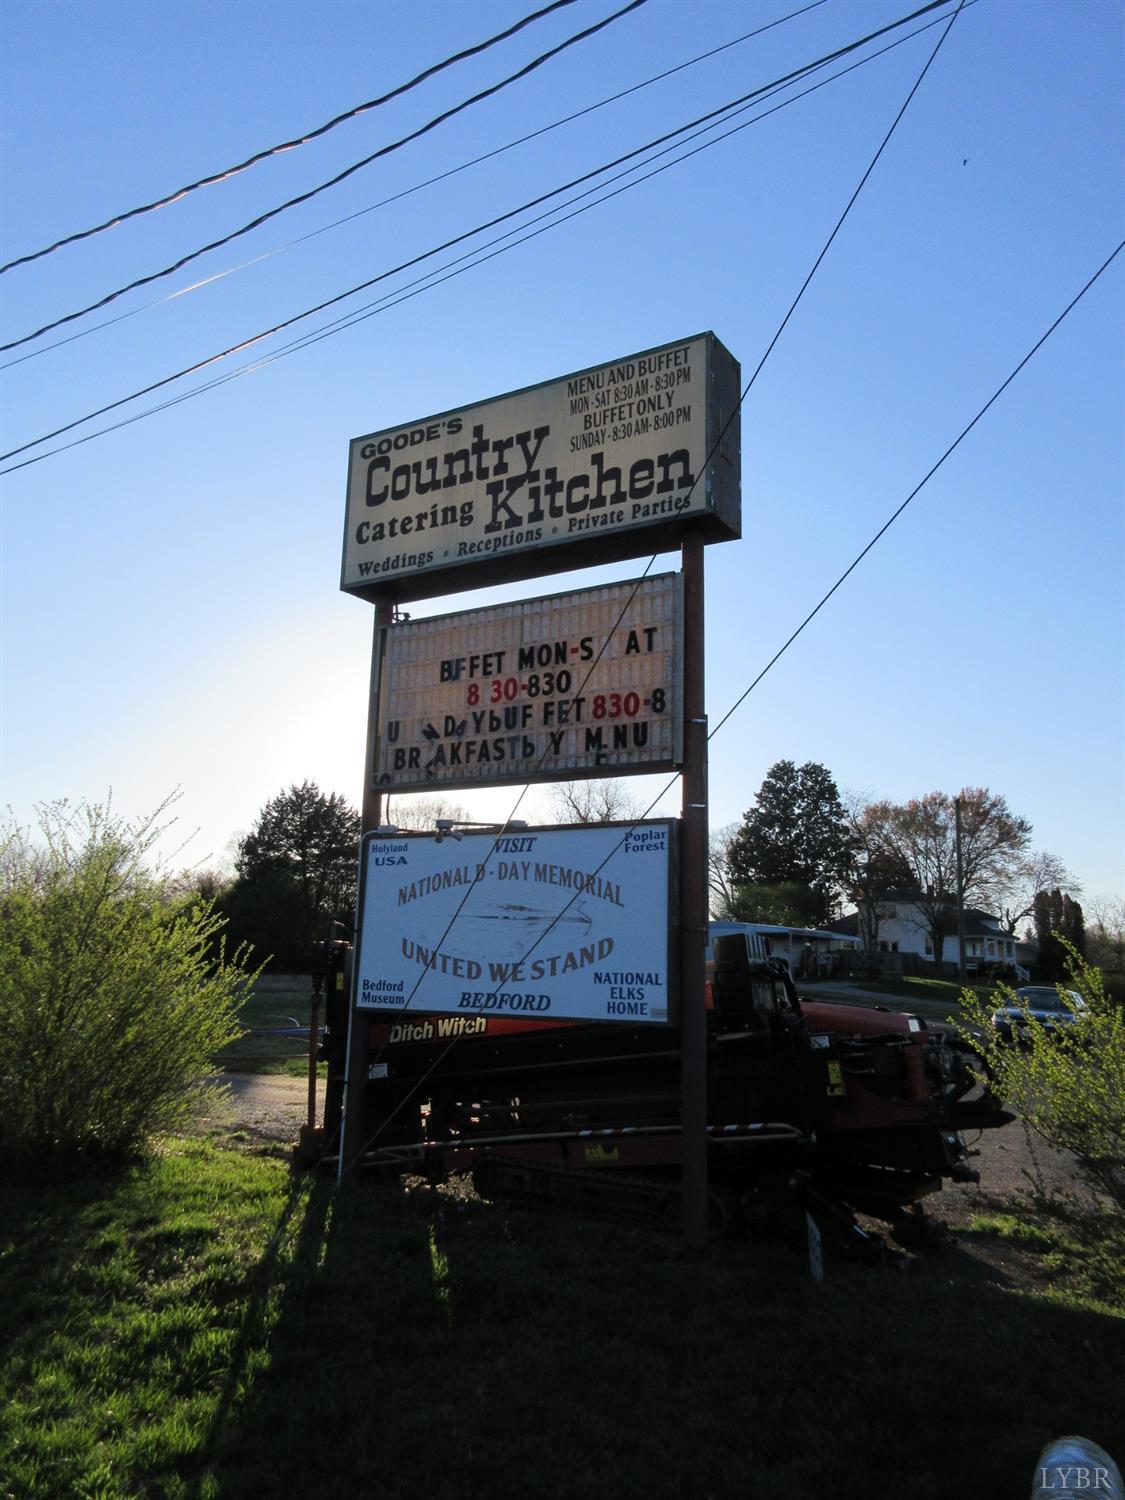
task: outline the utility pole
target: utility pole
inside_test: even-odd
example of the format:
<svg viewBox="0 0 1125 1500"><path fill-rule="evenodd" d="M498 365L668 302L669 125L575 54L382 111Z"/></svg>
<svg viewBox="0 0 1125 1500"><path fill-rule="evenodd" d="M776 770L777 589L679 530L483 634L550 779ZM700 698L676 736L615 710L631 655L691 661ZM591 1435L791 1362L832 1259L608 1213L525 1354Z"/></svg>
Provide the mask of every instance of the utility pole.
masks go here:
<svg viewBox="0 0 1125 1500"><path fill-rule="evenodd" d="M363 1104L367 1057L364 1039L368 1024L367 1019L356 1003L354 979L349 997L349 1021L343 1089L343 1106L340 1128L338 1182L343 1183L353 1170L363 1150ZM390 600L381 598L375 603L361 818L361 852L364 837L378 828L381 824L383 799L374 775L375 755L378 731L378 709L381 681L383 630L394 622L394 607ZM360 915L357 908L357 934Z"/></svg>
<svg viewBox="0 0 1125 1500"><path fill-rule="evenodd" d="M961 823L962 801L958 796L955 800L955 833L957 892L957 908L959 955L958 974L960 987L967 985L966 957L966 933L964 903L964 874L962 850L962 827Z"/></svg>
<svg viewBox="0 0 1125 1500"><path fill-rule="evenodd" d="M698 1247L706 1245L708 1230L707 1094L707 1042L705 996L705 953L708 936L707 846L708 752L704 682L704 542L698 529L684 534L681 551L684 586L684 766L682 775L681 904L681 1151L683 1233L688 1244Z"/></svg>

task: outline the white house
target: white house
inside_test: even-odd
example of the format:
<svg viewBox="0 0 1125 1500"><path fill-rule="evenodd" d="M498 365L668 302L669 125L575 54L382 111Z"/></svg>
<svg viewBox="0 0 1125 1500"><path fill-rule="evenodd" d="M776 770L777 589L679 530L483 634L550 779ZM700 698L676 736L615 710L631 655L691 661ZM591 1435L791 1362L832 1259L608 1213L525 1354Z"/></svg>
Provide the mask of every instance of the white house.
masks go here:
<svg viewBox="0 0 1125 1500"><path fill-rule="evenodd" d="M918 904L919 897L916 891L893 891L880 896L875 903L878 920L877 948L880 952L910 954L933 963L935 956L929 922ZM1016 936L1004 931L999 918L982 910L966 907L965 912L966 951L965 962L967 971L973 973L984 964L1009 963L1017 967ZM960 958L956 902L951 899L944 908L942 961L957 966ZM835 924L843 932L857 933L861 931L858 912L852 912Z"/></svg>

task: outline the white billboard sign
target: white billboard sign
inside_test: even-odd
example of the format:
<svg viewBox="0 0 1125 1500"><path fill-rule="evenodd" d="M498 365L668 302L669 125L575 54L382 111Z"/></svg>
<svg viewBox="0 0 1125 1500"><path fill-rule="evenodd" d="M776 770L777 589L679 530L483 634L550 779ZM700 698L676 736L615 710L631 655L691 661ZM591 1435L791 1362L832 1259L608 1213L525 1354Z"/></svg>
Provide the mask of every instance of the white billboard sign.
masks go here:
<svg viewBox="0 0 1125 1500"><path fill-rule="evenodd" d="M407 792L454 784L500 784L668 770L682 763L682 576L667 574L533 600L392 625L384 629L372 784L389 791Z"/></svg>
<svg viewBox="0 0 1125 1500"><path fill-rule="evenodd" d="M341 588L364 597L408 600L674 548L687 521L699 528L708 542L740 536L739 366L709 332L490 400L355 438L350 446Z"/></svg>
<svg viewBox="0 0 1125 1500"><path fill-rule="evenodd" d="M359 920L354 977L356 1006L400 1016L408 1013L654 1023L674 1020L674 990L670 973L670 899L672 822L664 820L635 824L518 829L503 835L473 833L459 839L426 835L367 835L362 844Z"/></svg>

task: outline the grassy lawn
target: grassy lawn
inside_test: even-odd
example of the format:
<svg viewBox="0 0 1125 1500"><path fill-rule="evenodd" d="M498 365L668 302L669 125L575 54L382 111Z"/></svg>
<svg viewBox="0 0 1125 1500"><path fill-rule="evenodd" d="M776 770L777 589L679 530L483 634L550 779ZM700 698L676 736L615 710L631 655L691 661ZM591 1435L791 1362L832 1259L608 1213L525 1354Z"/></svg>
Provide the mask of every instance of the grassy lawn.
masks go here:
<svg viewBox="0 0 1125 1500"><path fill-rule="evenodd" d="M961 988L956 981L918 977L902 976L855 980L856 984L865 990L914 1001L926 1001L944 1004L951 1007L957 1006ZM995 992L995 985L969 985L965 986L982 998L989 999Z"/></svg>
<svg viewBox="0 0 1125 1500"><path fill-rule="evenodd" d="M309 1024L311 1013L311 983L307 976L266 976L242 1009L240 1020L247 1030L243 1035L215 1056L216 1067L224 1071L304 1076L307 1072L307 1044L298 1038L252 1034L251 1028L274 1028L287 1026L294 1020L305 1027ZM324 1007L322 1002L319 1014L319 1026L324 1026Z"/></svg>
<svg viewBox="0 0 1125 1500"><path fill-rule="evenodd" d="M945 1500L952 1494L1026 1494L1042 1443L1075 1430L1121 1453L1118 1397L1125 1375L1123 1309L1109 1305L1105 1272L1068 1274L1066 1245L1052 1227L1024 1234L1018 1216L984 1215L948 1248L898 1268L829 1263L825 1287L811 1281L799 1251L782 1243L737 1244L691 1254L671 1235L522 1213L428 1189L362 1183L341 1196L327 1183L291 1173L286 1160L174 1139L153 1162L122 1175L13 1183L0 1190L0 1492L2 1496L375 1496L466 1500L785 1496L802 1500L857 1500L875 1493ZM981 1243L1009 1245L1012 1256L1061 1257L1051 1291L1016 1291L1006 1277L951 1273Z"/></svg>

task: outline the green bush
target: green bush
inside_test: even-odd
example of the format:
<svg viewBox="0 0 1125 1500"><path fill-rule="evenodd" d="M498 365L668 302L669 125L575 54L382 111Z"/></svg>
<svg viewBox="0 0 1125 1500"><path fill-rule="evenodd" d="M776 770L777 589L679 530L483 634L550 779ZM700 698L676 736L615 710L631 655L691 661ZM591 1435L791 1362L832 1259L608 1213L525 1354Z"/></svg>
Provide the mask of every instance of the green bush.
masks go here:
<svg viewBox="0 0 1125 1500"><path fill-rule="evenodd" d="M961 995L964 1022L958 1028L964 1040L982 1057L993 1092L1018 1111L1034 1132L1051 1145L1072 1152L1086 1184L1107 1197L1119 1213L1125 1213L1125 1015L1106 991L1101 971L1086 962L1072 945L1063 941L1068 953L1067 988L1078 991L1085 1001L1072 1026L1050 1031L1034 1022L1024 1006L1025 1038L1017 1044L1002 1037L991 1025L990 1016L997 1006L1020 1005L1015 992L1004 985L988 1000L967 989Z"/></svg>
<svg viewBox="0 0 1125 1500"><path fill-rule="evenodd" d="M241 951L229 961L218 935L222 923L205 899L175 897L170 880L149 862L168 803L147 818L130 825L107 806L63 801L39 809L39 843L13 825L0 833L0 997L5 1035L0 1057L0 1150L6 1157L63 1153L120 1158L137 1153L153 1132L176 1125L196 1105L213 1052L239 1034L236 1015L255 976L244 968Z"/></svg>

